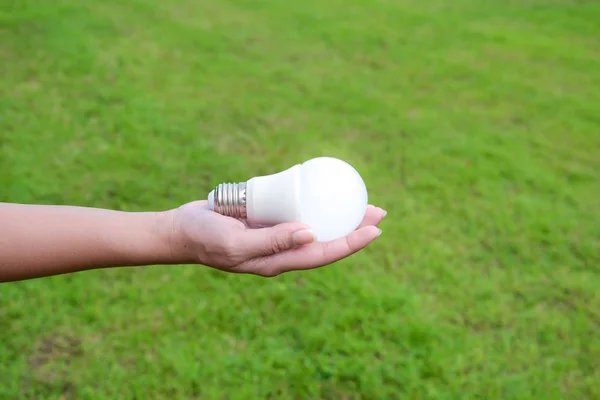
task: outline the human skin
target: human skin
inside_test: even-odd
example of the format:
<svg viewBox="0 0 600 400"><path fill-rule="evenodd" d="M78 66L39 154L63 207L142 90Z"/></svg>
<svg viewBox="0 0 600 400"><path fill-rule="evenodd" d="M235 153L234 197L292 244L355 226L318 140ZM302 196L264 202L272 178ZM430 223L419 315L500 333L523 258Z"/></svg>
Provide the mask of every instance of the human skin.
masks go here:
<svg viewBox="0 0 600 400"><path fill-rule="evenodd" d="M198 264L233 273L243 273L272 277L285 272L323 267L345 258L363 249L377 238L382 231L377 226L385 216L385 210L370 205L360 226L346 237L326 243L315 242L315 236L308 226L297 223L286 223L268 227L251 227L239 220L217 214L209 209L207 201L195 201L170 210L155 212L131 212L85 207L0 203L0 282L16 281L102 268L154 265Z"/></svg>

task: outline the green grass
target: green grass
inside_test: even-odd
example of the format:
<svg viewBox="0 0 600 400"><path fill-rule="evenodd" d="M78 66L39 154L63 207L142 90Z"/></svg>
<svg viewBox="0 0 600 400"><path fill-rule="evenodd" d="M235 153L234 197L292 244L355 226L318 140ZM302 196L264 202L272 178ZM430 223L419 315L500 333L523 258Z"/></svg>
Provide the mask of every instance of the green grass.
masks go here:
<svg viewBox="0 0 600 400"><path fill-rule="evenodd" d="M225 274L199 266L128 268L96 271L0 285L0 399L186 399L594 399L600 397L600 60L600 4L591 1L363 0L221 0L53 0L4 0L0 6L0 201L83 205L136 211L168 209L205 196L215 184L278 171L314 156L328 155L348 160L363 174L371 202L388 210L382 237L364 252L326 268L269 279Z"/></svg>

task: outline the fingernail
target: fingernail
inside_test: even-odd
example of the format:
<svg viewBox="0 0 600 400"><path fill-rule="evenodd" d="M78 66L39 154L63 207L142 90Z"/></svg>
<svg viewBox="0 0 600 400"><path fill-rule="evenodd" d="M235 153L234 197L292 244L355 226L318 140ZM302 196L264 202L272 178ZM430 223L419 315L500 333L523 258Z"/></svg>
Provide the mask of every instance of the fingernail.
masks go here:
<svg viewBox="0 0 600 400"><path fill-rule="evenodd" d="M293 234L293 241L295 246L300 246L312 243L316 240L316 236L315 234L312 230L308 229L309 230L304 230L298 231Z"/></svg>
<svg viewBox="0 0 600 400"><path fill-rule="evenodd" d="M385 217L387 215L387 211L383 209L381 209L383 213L383 217Z"/></svg>
<svg viewBox="0 0 600 400"><path fill-rule="evenodd" d="M380 229L378 229L378 236L377 234L378 238L382 233L382 230Z"/></svg>

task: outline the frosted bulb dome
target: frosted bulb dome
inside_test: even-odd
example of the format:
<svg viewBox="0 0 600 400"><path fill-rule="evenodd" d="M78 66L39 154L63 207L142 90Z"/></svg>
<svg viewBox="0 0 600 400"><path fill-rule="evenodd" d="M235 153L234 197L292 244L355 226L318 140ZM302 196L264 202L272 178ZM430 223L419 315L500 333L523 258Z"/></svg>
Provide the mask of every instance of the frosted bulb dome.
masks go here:
<svg viewBox="0 0 600 400"><path fill-rule="evenodd" d="M314 231L319 242L325 242L345 237L358 227L365 214L368 201L368 193L363 180L357 171L349 164L339 159L328 157L318 157L273 175L252 178L247 183L247 217L249 221L267 224L275 224L285 222L299 222L309 225Z"/></svg>
<svg viewBox="0 0 600 400"><path fill-rule="evenodd" d="M345 237L359 226L365 214L368 201L368 195L366 187L359 173L350 165L342 160L326 157L321 157L307 161L301 165L300 213L300 222L307 224L314 230L318 241L323 242Z"/></svg>

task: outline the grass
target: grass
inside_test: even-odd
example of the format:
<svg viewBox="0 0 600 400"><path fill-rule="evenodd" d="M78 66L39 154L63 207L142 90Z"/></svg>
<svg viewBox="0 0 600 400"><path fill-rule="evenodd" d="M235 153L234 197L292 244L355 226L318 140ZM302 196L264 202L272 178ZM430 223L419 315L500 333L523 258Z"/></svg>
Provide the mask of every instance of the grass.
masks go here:
<svg viewBox="0 0 600 400"><path fill-rule="evenodd" d="M7 0L0 7L0 201L83 205L136 211L168 209L205 196L215 184L275 172L315 156L329 155L347 160L361 172L367 184L371 202L388 210L382 237L362 253L326 268L269 279L225 274L198 266L127 268L97 271L1 285L0 290L0 399L188 399L592 399L600 397L600 92L600 4L589 1L370 0L228 1Z"/></svg>

